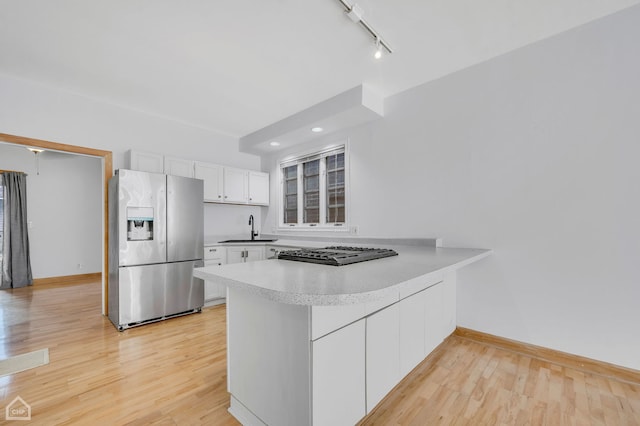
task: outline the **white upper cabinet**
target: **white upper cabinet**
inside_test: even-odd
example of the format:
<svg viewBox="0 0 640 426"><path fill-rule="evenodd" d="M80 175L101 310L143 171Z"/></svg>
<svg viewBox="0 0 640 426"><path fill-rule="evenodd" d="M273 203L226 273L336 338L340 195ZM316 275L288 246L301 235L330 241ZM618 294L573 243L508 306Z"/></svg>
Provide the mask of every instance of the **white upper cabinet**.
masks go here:
<svg viewBox="0 0 640 426"><path fill-rule="evenodd" d="M192 178L194 177L194 161L179 158L164 156L164 173L170 175L180 176Z"/></svg>
<svg viewBox="0 0 640 426"><path fill-rule="evenodd" d="M224 168L224 202L233 203L248 203L248 173L246 170L231 168Z"/></svg>
<svg viewBox="0 0 640 426"><path fill-rule="evenodd" d="M204 181L204 202L257 205L265 206L269 205L269 174L261 172L243 169L227 167L221 165L189 160L160 154L129 150L127 156L129 169L157 173L201 179Z"/></svg>
<svg viewBox="0 0 640 426"><path fill-rule="evenodd" d="M133 150L129 150L128 153L129 165L129 169L154 173L164 173L164 157L162 154L143 152Z"/></svg>
<svg viewBox="0 0 640 426"><path fill-rule="evenodd" d="M209 202L223 202L223 167L219 165L199 162L195 162L195 178L202 179L204 182L204 201Z"/></svg>
<svg viewBox="0 0 640 426"><path fill-rule="evenodd" d="M252 204L269 205L269 174L266 173L250 171L248 174L248 185L249 203Z"/></svg>

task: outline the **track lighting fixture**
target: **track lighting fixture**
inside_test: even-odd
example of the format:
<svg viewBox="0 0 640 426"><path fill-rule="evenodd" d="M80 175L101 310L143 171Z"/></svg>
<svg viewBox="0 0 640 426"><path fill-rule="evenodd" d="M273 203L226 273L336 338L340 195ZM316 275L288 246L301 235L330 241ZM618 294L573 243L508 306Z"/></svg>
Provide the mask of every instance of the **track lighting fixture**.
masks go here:
<svg viewBox="0 0 640 426"><path fill-rule="evenodd" d="M382 46L389 53L393 52L390 46L362 17L365 14L361 7L354 3L353 5L349 5L346 0L338 0L345 9L347 15L353 22L360 23L361 26L366 29L369 34L374 38L376 45L376 51L374 55L375 59L380 59L382 55Z"/></svg>

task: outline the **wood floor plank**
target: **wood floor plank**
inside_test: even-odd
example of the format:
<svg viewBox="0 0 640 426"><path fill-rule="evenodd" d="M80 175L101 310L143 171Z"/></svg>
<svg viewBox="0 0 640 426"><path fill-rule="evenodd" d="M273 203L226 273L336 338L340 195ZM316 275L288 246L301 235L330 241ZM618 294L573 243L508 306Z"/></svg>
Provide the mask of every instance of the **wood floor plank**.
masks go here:
<svg viewBox="0 0 640 426"><path fill-rule="evenodd" d="M18 395L32 406L32 425L116 424L125 425L238 425L237 421L227 412L229 397L226 388L226 309L224 305L204 309L201 313L118 332L105 317L100 315L101 302L100 282L81 284L56 283L0 292L0 358L49 347L50 364L0 378L0 397L4 406ZM388 395L360 425L525 425L640 425L640 386L588 373L452 335Z"/></svg>
<svg viewBox="0 0 640 426"><path fill-rule="evenodd" d="M364 419L360 422L360 426L393 424L406 425L454 424L474 425L478 424L491 425L640 425L640 385L620 381L607 377L591 374L510 351L496 348L455 336L449 336L438 354L429 357L406 378ZM448 366L449 375L435 374L439 366ZM425 389L437 389L427 397L419 393ZM417 406L409 407L400 401L410 401ZM425 385L415 386L416 381L429 383L429 388ZM402 416L397 410L402 405ZM394 418L402 420L391 423Z"/></svg>

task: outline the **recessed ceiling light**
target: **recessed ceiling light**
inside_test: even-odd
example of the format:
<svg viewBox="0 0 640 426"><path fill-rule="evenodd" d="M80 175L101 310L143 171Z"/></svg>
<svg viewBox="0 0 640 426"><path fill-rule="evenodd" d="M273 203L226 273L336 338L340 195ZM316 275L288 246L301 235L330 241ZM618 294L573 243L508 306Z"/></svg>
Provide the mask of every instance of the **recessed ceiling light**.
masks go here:
<svg viewBox="0 0 640 426"><path fill-rule="evenodd" d="M276 141L272 141L271 143L270 141L270 146L276 147L281 145L280 144L280 143Z"/></svg>
<svg viewBox="0 0 640 426"><path fill-rule="evenodd" d="M310 130L313 132L318 133L323 131L324 129L321 127L314 127Z"/></svg>

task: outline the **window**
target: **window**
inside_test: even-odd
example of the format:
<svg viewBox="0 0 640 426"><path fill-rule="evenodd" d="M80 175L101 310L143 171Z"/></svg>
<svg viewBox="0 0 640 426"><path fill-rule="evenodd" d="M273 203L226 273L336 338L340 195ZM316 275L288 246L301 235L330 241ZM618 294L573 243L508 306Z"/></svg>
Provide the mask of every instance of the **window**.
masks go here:
<svg viewBox="0 0 640 426"><path fill-rule="evenodd" d="M282 181L281 218L281 226L288 227L302 227L337 228L346 226L347 200L347 194L345 146L321 151L281 162L280 166Z"/></svg>

